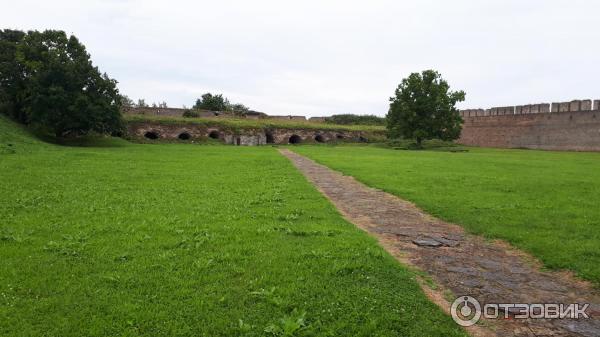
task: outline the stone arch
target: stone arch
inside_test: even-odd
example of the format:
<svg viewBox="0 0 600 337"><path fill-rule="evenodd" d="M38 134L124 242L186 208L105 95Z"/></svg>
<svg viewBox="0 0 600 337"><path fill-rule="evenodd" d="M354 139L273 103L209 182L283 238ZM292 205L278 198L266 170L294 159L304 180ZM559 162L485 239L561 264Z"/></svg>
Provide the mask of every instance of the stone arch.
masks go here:
<svg viewBox="0 0 600 337"><path fill-rule="evenodd" d="M268 132L265 132L266 143L268 144L272 144L275 143L273 133L270 131L266 131Z"/></svg>
<svg viewBox="0 0 600 337"><path fill-rule="evenodd" d="M359 142L365 143L368 142L368 139L362 136L359 136Z"/></svg>
<svg viewBox="0 0 600 337"><path fill-rule="evenodd" d="M314 137L314 140L319 143L321 143L325 142L325 138L320 134L316 134Z"/></svg>
<svg viewBox="0 0 600 337"><path fill-rule="evenodd" d="M299 135L293 134L294 135L290 136L288 142L291 144L298 144L302 142L302 138Z"/></svg>
<svg viewBox="0 0 600 337"><path fill-rule="evenodd" d="M345 138L343 134L336 134L336 139L339 140L343 140Z"/></svg>
<svg viewBox="0 0 600 337"><path fill-rule="evenodd" d="M156 140L156 139L160 138L160 134L156 131L152 130L144 133L144 137L151 140Z"/></svg>
<svg viewBox="0 0 600 337"><path fill-rule="evenodd" d="M181 140L190 140L192 138L190 134L186 131L183 132L178 135L178 139Z"/></svg>
<svg viewBox="0 0 600 337"><path fill-rule="evenodd" d="M220 135L219 131L215 130L214 130L210 132L208 136L213 139L220 139Z"/></svg>

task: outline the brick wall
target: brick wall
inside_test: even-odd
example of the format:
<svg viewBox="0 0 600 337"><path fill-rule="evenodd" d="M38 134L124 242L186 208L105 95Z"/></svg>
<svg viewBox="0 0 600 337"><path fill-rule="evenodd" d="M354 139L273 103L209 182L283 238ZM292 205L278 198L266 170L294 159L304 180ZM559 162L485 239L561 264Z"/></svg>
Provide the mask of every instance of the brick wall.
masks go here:
<svg viewBox="0 0 600 337"><path fill-rule="evenodd" d="M561 103L553 103L552 107L556 106L559 112L545 113L533 113L529 112L517 114L470 116L463 116L464 122L461 137L458 142L467 145L507 148L525 148L555 150L600 151L600 110L581 110L583 103L585 109L592 101L579 101L574 103L569 102L569 109L580 109L575 111L568 111L560 112L561 108L567 109L567 104ZM531 106L526 110L531 111ZM600 104L597 100L595 104Z"/></svg>

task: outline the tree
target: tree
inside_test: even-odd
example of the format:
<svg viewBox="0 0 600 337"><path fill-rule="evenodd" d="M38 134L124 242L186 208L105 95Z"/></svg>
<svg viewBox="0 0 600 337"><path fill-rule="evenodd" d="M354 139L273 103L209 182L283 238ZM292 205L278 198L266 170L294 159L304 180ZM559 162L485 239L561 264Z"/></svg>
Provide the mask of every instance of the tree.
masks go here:
<svg viewBox="0 0 600 337"><path fill-rule="evenodd" d="M146 104L145 99L138 99L138 102L136 103L136 107L141 108L145 108L149 107L147 103Z"/></svg>
<svg viewBox="0 0 600 337"><path fill-rule="evenodd" d="M23 75L24 70L22 65L17 62L16 57L17 49L26 33L21 31L5 29L7 30L0 30L0 112L12 118L21 123L25 123L27 118L24 112L24 91L25 79Z"/></svg>
<svg viewBox="0 0 600 337"><path fill-rule="evenodd" d="M207 94L202 95L202 98L197 100L193 108L194 109L202 110L219 111L226 111L229 105L229 101L225 98L224 98L222 94L214 95L210 93L205 93Z"/></svg>
<svg viewBox="0 0 600 337"><path fill-rule="evenodd" d="M4 30L2 36L2 66L0 70L0 78L2 82L2 103L3 111L22 123L36 125L54 133L58 137L84 134L92 131L109 134L120 131L122 127L120 107L122 100L116 86L117 82L106 75L99 72L98 68L94 67L84 46L73 36L68 37L63 31L47 30L43 32L31 31L26 33ZM18 69L18 74L12 71Z"/></svg>
<svg viewBox="0 0 600 337"><path fill-rule="evenodd" d="M439 73L433 70L427 70L420 73L413 73L398 86L395 92L395 97L390 98L391 103L386 119L389 138L398 138L415 139L417 147L421 147L422 141L428 139L455 140L460 136L463 121L455 104L465 100L465 93L461 91L451 91L448 84Z"/></svg>
<svg viewBox="0 0 600 337"><path fill-rule="evenodd" d="M121 95L121 103L122 107L126 108L130 108L135 106L135 102L130 98L126 95Z"/></svg>
<svg viewBox="0 0 600 337"><path fill-rule="evenodd" d="M250 109L244 105L239 103L235 104L230 104L227 108L227 110L232 111L235 115L239 116L243 116L247 114L245 113L248 113Z"/></svg>
<svg viewBox="0 0 600 337"><path fill-rule="evenodd" d="M160 103L159 103L158 107L161 108L168 108L168 106L166 102L164 101Z"/></svg>

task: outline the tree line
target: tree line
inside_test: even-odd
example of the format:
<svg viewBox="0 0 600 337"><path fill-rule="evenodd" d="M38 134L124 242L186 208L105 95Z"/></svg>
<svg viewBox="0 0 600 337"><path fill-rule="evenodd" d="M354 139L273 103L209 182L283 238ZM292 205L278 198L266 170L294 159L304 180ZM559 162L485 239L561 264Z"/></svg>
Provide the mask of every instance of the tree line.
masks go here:
<svg viewBox="0 0 600 337"><path fill-rule="evenodd" d="M225 112L230 112L236 115L242 116L251 111L248 107L240 103L231 103L227 98L220 94L205 93L199 98L195 102L191 109L186 107L184 104L183 108L187 111L184 112L184 117L196 117L200 116L197 110L203 110ZM130 108L128 107L145 108L168 108L168 104L164 101L158 104L154 103L150 105L146 103L145 99L139 99L135 102L124 94L122 100L123 107Z"/></svg>

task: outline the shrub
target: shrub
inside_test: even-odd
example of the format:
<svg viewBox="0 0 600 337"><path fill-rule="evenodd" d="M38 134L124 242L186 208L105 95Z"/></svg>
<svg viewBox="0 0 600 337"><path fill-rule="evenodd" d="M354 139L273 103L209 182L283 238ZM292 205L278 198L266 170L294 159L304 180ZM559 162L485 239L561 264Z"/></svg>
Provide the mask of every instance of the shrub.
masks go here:
<svg viewBox="0 0 600 337"><path fill-rule="evenodd" d="M187 109L183 112L182 116L188 118L196 118L200 117L200 114L196 111L191 109Z"/></svg>

